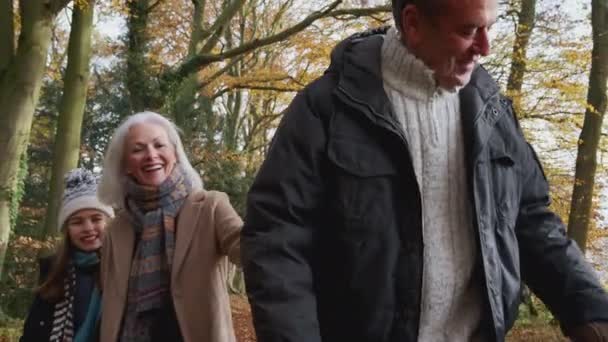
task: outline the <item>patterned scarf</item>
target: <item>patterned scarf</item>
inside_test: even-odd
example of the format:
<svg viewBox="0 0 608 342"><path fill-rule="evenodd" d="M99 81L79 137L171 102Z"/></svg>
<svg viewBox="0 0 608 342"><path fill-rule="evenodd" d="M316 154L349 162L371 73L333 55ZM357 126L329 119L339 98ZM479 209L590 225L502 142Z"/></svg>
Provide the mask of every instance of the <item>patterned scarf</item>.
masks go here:
<svg viewBox="0 0 608 342"><path fill-rule="evenodd" d="M62 300L54 305L53 321L49 341L54 342L72 342L74 338L74 295L76 284L76 268L88 268L99 264L99 258L96 252L85 252L75 251L67 267L67 275L64 279L64 295Z"/></svg>
<svg viewBox="0 0 608 342"><path fill-rule="evenodd" d="M121 336L121 341L137 342L150 340L150 330L156 317L155 312L165 307L170 301L170 280L175 244L176 217L191 189L191 185L184 176L183 171L176 166L171 174L160 186L143 186L130 179L127 184L126 207L130 214L132 224L138 236L129 279L127 305L124 323Z"/></svg>

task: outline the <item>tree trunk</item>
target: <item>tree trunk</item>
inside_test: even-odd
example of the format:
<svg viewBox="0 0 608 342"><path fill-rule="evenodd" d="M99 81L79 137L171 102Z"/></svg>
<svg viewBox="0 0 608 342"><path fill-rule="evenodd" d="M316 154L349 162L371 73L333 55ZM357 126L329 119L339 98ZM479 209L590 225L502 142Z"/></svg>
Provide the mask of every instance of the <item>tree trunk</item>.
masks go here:
<svg viewBox="0 0 608 342"><path fill-rule="evenodd" d="M238 129L243 103L243 96L244 90L236 89L227 95L226 116L222 133L223 143L224 147L228 150L237 152L238 148L238 140L239 134ZM236 61L238 62L227 71L231 77L242 77L242 61ZM233 42L232 32L226 32L225 36L228 48L232 48ZM239 27L239 34L241 38L241 45L244 38L242 38L245 34L245 23L242 18Z"/></svg>
<svg viewBox="0 0 608 342"><path fill-rule="evenodd" d="M521 92L527 65L527 59L526 54L529 41L535 23L536 13L536 0L522 0L518 18L515 41L513 46L511 68L507 84L507 94L512 98L515 111L519 116L525 116L521 111Z"/></svg>
<svg viewBox="0 0 608 342"><path fill-rule="evenodd" d="M195 104L197 101L197 95L199 88L197 75L190 75L180 84L179 88L174 96L174 100L171 104L171 108L167 109L168 113L173 119L176 125L182 129L183 133L183 139L188 140L192 138L193 128L193 117L195 110ZM196 112L200 113L201 109L197 109Z"/></svg>
<svg viewBox="0 0 608 342"><path fill-rule="evenodd" d="M223 132L223 142L224 146L227 150L236 152L240 149L238 145L239 139L239 134L238 130L239 126L239 120L241 115L243 98L242 97L243 90L237 90L232 94L228 94L228 102L230 106L227 111Z"/></svg>
<svg viewBox="0 0 608 342"><path fill-rule="evenodd" d="M585 251L592 210L592 202L594 191L595 175L597 167L597 157L598 147L601 135L602 123L607 107L608 53L608 7L605 0L592 0L592 15L593 47L586 111L582 130L578 142L578 151L575 170L575 179L568 225L568 235L576 241L581 249Z"/></svg>
<svg viewBox="0 0 608 342"><path fill-rule="evenodd" d="M18 47L15 55L8 64L6 71L0 80L0 107L3 113L0 117L0 155L2 159L0 166L0 277L2 273L2 268L7 245L11 229L11 204L14 199L21 159L26 150L32 119L38 99L44 71L46 58L51 39L51 26L58 10L65 6L65 1L36 1L22 0L20 4L21 28Z"/></svg>
<svg viewBox="0 0 608 342"><path fill-rule="evenodd" d="M157 107L153 103L158 102L153 99L153 93L146 57L148 50L148 45L150 38L147 31L150 4L150 0L134 0L128 2L129 12L127 22L128 31L127 36L127 63L126 82L129 95L129 101L132 112L139 112Z"/></svg>
<svg viewBox="0 0 608 342"><path fill-rule="evenodd" d="M199 90L197 73L186 78L180 85L173 96L174 100L167 109L177 126L181 128L183 132L183 140L188 141L191 139L193 122L190 121L196 100L196 95ZM192 22L192 30L186 58L193 57L200 48L205 31L203 27L204 17L204 3L200 1L193 1L194 7Z"/></svg>
<svg viewBox="0 0 608 342"><path fill-rule="evenodd" d="M232 294L237 294L242 295L246 293L245 289L244 278L242 268L230 263L228 266L227 281L229 292Z"/></svg>
<svg viewBox="0 0 608 342"><path fill-rule="evenodd" d="M204 11L203 4L194 0L194 11L193 15L191 39L189 43L188 55L186 57L186 61L200 53L209 53L217 44L221 36L229 26L230 21L238 12L244 4L246 0L224 0L221 14L215 20L211 27L205 29L202 25L204 18ZM175 99L171 107L170 111L177 125L184 130L184 139L189 139L192 133L190 121L195 112L205 115L214 115L213 111L207 112L203 112L194 108L198 96L204 96L199 94L200 89L197 72L193 72L176 86Z"/></svg>
<svg viewBox="0 0 608 342"><path fill-rule="evenodd" d="M0 81L2 78L4 73L15 53L15 43L13 19L14 17L13 0L0 0Z"/></svg>
<svg viewBox="0 0 608 342"><path fill-rule="evenodd" d="M44 232L46 237L54 234L62 227L57 227L57 217L63 189L63 178L66 173L77 166L80 153L80 139L84 110L86 102L89 74L89 65L91 53L91 41L93 24L94 0L83 6L75 6L72 15L71 31L68 46L68 58L64 81L64 89L59 108L59 115L54 147L49 199L46 216Z"/></svg>

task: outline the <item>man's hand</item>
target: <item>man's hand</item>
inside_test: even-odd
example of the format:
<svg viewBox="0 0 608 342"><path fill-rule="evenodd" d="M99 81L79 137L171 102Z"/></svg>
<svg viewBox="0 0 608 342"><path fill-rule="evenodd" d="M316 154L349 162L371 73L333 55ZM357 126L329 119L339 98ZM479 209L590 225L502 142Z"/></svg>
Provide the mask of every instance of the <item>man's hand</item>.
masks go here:
<svg viewBox="0 0 608 342"><path fill-rule="evenodd" d="M572 328L569 332L569 336L573 342L608 342L608 322L591 322L586 324Z"/></svg>

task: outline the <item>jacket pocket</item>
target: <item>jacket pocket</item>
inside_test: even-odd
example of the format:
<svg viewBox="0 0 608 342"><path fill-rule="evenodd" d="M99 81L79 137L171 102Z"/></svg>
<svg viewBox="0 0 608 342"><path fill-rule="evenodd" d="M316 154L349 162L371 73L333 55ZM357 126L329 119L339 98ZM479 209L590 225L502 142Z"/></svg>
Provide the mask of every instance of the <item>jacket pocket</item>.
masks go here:
<svg viewBox="0 0 608 342"><path fill-rule="evenodd" d="M332 178L329 182L332 198L330 202L333 210L337 216L342 218L343 227L348 230L374 231L378 227L388 223L388 216L392 216L394 204L392 198L394 190L394 180L397 174L397 168L386 151L374 141L361 141L345 137L335 137L329 141L328 150L328 157L332 167Z"/></svg>
<svg viewBox="0 0 608 342"><path fill-rule="evenodd" d="M488 142L489 156L489 170L495 208L497 216L501 219L502 223L507 226L513 226L515 222L519 208L519 202L521 190L520 167L515 157L515 153L509 150L502 139L498 137L494 137Z"/></svg>
<svg viewBox="0 0 608 342"><path fill-rule="evenodd" d="M373 144L346 138L337 137L330 140L328 148L328 156L331 161L346 172L358 177L362 178L392 175L397 172L395 165L390 159L387 152Z"/></svg>

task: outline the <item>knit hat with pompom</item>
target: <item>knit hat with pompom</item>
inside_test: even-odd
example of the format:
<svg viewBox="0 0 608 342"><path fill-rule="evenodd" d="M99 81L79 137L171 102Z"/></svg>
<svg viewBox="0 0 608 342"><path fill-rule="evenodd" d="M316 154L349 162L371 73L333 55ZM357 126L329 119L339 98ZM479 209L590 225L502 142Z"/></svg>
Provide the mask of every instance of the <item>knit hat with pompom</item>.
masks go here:
<svg viewBox="0 0 608 342"><path fill-rule="evenodd" d="M97 197L97 189L98 177L88 170L79 168L70 171L64 176L65 187L62 198L62 201L58 217L58 228L64 229L65 224L71 215L83 209L95 209L100 211L112 218L114 215L113 209L109 206L102 204Z"/></svg>

